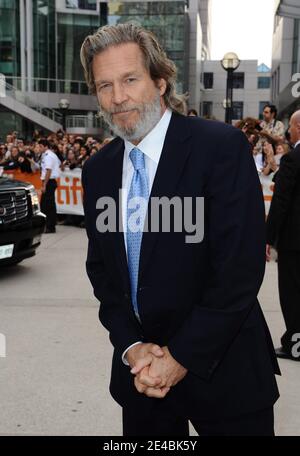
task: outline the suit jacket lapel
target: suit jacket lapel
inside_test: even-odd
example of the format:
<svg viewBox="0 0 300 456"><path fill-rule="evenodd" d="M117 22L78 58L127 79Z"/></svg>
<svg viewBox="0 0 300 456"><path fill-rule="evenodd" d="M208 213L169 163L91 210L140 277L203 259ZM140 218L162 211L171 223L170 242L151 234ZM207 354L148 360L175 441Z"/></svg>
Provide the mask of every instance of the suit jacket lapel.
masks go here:
<svg viewBox="0 0 300 456"><path fill-rule="evenodd" d="M148 210L148 216L151 217L150 211L151 197L161 197L165 196L171 198L174 194L176 187L184 168L187 159L190 153L190 144L187 140L190 136L190 128L186 117L173 113L166 136L163 148L149 199ZM157 240L159 233L150 231L143 233L140 255L139 276L139 281L149 260L151 253Z"/></svg>
<svg viewBox="0 0 300 456"><path fill-rule="evenodd" d="M129 292L130 288L130 282L127 263L127 258L124 240L124 232L119 229L122 225L122 207L120 197L120 190L122 187L123 159L124 153L124 141L118 138L116 146L109 156L110 168L108 171L107 176L109 176L110 182L108 182L108 188L110 188L110 193L108 193L114 200L116 203L116 232L108 234L111 241L116 260L123 282L123 287L126 292Z"/></svg>

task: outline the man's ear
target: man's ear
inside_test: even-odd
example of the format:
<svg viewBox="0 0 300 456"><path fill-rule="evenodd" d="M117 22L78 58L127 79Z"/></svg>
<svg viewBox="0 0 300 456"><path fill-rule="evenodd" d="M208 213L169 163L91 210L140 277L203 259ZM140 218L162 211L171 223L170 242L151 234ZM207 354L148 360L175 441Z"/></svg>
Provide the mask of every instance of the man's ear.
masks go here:
<svg viewBox="0 0 300 456"><path fill-rule="evenodd" d="M165 94L167 86L166 80L162 78L157 80L157 86L160 92L160 96L163 96Z"/></svg>

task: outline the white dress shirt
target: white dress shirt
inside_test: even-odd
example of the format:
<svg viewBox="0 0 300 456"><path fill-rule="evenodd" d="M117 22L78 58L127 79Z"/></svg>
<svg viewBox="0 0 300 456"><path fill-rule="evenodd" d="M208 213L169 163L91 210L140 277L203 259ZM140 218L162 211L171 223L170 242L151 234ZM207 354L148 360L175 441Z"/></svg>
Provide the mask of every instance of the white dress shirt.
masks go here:
<svg viewBox="0 0 300 456"><path fill-rule="evenodd" d="M166 135L172 115L172 111L167 108L160 120L155 126L143 139L137 146L126 140L125 141L125 146L123 162L122 187L122 218L124 234L124 239L126 251L127 252L126 228L127 224L127 197L129 192L134 171L133 165L129 156L131 150L136 147L145 154L145 166L148 178L149 188L149 197L150 195L157 168L160 159ZM129 364L125 358L126 353L132 346L143 342L139 341L129 346L123 353L122 358L124 364L129 365Z"/></svg>
<svg viewBox="0 0 300 456"><path fill-rule="evenodd" d="M41 180L45 180L46 172L47 169L51 169L51 173L50 178L53 179L57 179L60 175L60 161L56 154L52 151L48 149L43 153L41 161Z"/></svg>
<svg viewBox="0 0 300 456"><path fill-rule="evenodd" d="M300 144L300 140L299 140L295 143L294 148L295 148Z"/></svg>

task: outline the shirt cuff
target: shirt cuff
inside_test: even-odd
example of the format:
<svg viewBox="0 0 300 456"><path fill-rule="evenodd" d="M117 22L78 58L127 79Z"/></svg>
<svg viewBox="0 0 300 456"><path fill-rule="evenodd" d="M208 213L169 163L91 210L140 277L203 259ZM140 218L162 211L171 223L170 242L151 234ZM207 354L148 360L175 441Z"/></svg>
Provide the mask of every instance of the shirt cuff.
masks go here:
<svg viewBox="0 0 300 456"><path fill-rule="evenodd" d="M127 360L126 361L125 356L128 350L132 347L138 344L143 343L142 341L138 341L131 345L127 348L126 349L123 353L122 355L122 359L123 363L127 366L129 366L129 364Z"/></svg>

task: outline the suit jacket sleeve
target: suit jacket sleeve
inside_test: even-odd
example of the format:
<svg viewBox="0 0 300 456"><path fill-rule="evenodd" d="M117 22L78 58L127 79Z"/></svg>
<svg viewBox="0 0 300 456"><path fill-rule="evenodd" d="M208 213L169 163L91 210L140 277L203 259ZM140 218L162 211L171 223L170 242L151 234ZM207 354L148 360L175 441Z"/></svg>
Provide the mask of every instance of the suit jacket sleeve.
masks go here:
<svg viewBox="0 0 300 456"><path fill-rule="evenodd" d="M216 148L205 197L205 233L209 246L208 264L210 280L203 294L188 316L168 344L171 355L188 370L205 380L209 380L245 321L252 308L257 302L257 295L263 279L265 267L265 215L262 191L257 172L248 142L244 134L231 127Z"/></svg>
<svg viewBox="0 0 300 456"><path fill-rule="evenodd" d="M297 178L300 168L300 147L297 147L296 149L281 158L280 167L276 174L276 178L274 192L267 220L267 243L277 248L280 232L289 210Z"/></svg>
<svg viewBox="0 0 300 456"><path fill-rule="evenodd" d="M90 193L87 174L89 173L88 160L82 169L83 204L84 208L86 229L88 237L88 250L86 262L86 267L87 273L93 288L95 297L100 301L99 318L104 327L108 330L111 343L120 353L120 361L121 359L121 353L132 344L140 340L141 336L136 326L131 319L120 290L117 290L106 269L100 243L96 238L96 204Z"/></svg>

